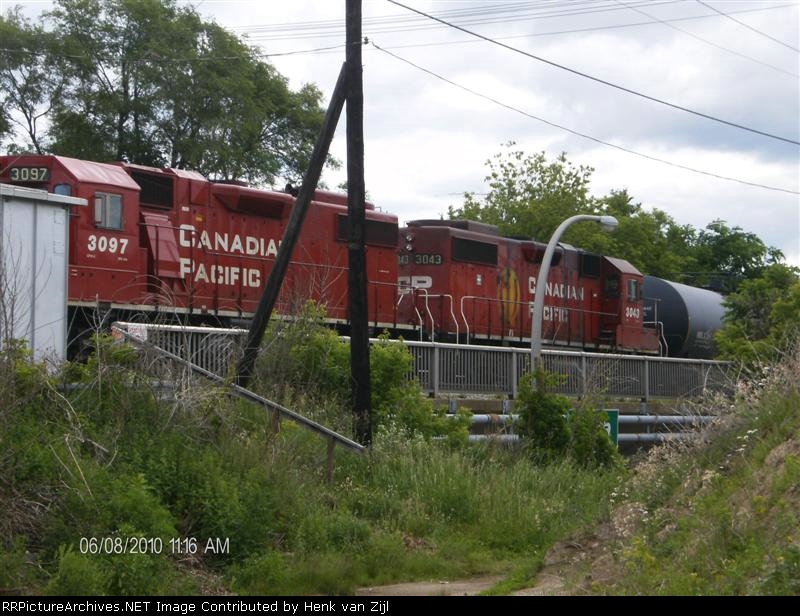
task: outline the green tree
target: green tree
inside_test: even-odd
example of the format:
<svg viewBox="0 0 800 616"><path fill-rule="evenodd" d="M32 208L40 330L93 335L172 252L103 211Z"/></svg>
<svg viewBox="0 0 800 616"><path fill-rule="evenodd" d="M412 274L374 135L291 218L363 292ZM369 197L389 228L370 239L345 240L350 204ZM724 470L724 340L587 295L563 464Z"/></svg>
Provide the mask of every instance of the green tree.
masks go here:
<svg viewBox="0 0 800 616"><path fill-rule="evenodd" d="M709 285L714 279L723 279L726 292L735 290L740 281L758 277L768 265L782 261L783 255L778 249L768 246L757 236L738 227L729 227L724 221L715 220L699 231L690 225L679 225L669 214L657 209L646 209L625 190L613 191L600 198L592 197L589 191L593 168L571 164L564 153L551 162L543 152L531 155L514 148L513 142L487 162L489 172L485 179L489 190L482 198L473 193L466 193L462 207L449 207L449 218L464 218L497 225L503 236L529 238L547 242L560 222L576 214L613 215L620 223L614 233L605 233L597 225L585 224L573 225L564 233L563 241L586 250L625 259L644 273L699 286Z"/></svg>
<svg viewBox="0 0 800 616"><path fill-rule="evenodd" d="M62 93L66 78L59 70L54 70L55 56L58 46L57 40L40 26L33 24L21 16L18 8L0 16L0 39L4 48L0 55L0 140L14 132L16 126L24 135L11 150L17 152L34 152L40 154L44 152L47 136L45 119Z"/></svg>
<svg viewBox="0 0 800 616"><path fill-rule="evenodd" d="M488 160L489 174L485 178L490 190L482 200L473 193L466 193L462 208L449 208L449 217L471 219L497 225L503 235L529 237L546 241L564 218L579 213L594 213L597 208L589 194L589 182L593 168L573 165L563 153L554 161L548 161L544 152L528 155L519 150L513 150L514 142L506 144L507 149Z"/></svg>
<svg viewBox="0 0 800 616"><path fill-rule="evenodd" d="M687 249L695 234L690 226L682 227L661 210L647 211L625 191L614 191L599 200L588 193L593 168L573 165L563 153L554 161L548 161L544 153L529 155L513 148L514 143L508 143L506 149L487 162L490 172L485 179L490 190L482 200L472 193L466 194L462 208L449 208L450 218L466 218L498 225L502 235L531 238L546 242L561 221L576 214L606 214L615 216L621 223L613 234L604 233L597 225L584 224L571 226L564 235L564 241L587 250L627 259L645 273L664 276L693 267L694 261Z"/></svg>
<svg viewBox="0 0 800 616"><path fill-rule="evenodd" d="M319 89L308 84L293 92L285 79L251 47L216 24L203 21L194 9L171 0L58 0L42 22L50 27L33 26L14 13L0 21L0 35L7 50L0 58L0 101L0 131L7 131L11 119L23 124L30 149L95 160L125 160L141 164L195 169L214 179L273 183L278 175L294 180L303 174L324 116ZM47 116L50 132L42 140L38 122Z"/></svg>
<svg viewBox="0 0 800 616"><path fill-rule="evenodd" d="M692 250L698 273L693 276L692 284L706 284L713 278L722 275L724 279L724 289L729 292L734 291L742 280L759 278L770 264L780 262L784 257L783 253L776 248L767 246L757 235L745 231L739 226L729 227L724 220L714 220L698 233L692 245Z"/></svg>
<svg viewBox="0 0 800 616"><path fill-rule="evenodd" d="M690 225L679 226L672 217L659 209L645 210L641 203L636 203L626 190L612 192L608 195L598 200L599 208L603 213L618 218L619 227L612 233L605 233L595 225L585 225L584 236L587 240L581 246L585 249L622 258L629 261L644 273L661 277L674 278L676 272L681 272L694 267L694 260L688 249L694 235L694 230Z"/></svg>
<svg viewBox="0 0 800 616"><path fill-rule="evenodd" d="M726 314L724 327L718 332L716 337L721 356L726 359L740 360L749 365L771 361L781 356L782 352L795 343L800 332L800 277L797 269L781 264L772 264L764 269L760 277L743 281L736 292L729 295L725 300Z"/></svg>

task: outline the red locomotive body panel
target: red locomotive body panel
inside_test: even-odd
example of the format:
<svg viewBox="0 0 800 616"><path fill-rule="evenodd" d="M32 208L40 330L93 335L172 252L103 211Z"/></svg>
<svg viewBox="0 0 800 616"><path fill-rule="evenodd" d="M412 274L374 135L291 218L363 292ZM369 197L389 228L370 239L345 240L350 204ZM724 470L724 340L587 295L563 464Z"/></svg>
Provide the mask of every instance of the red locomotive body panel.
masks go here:
<svg viewBox="0 0 800 616"><path fill-rule="evenodd" d="M295 201L290 194L210 182L192 171L153 168L122 163L102 164L55 156L0 156L0 181L86 198L91 206L73 214L71 225L69 304L92 307L99 303L118 310L159 310L224 317L247 317L254 312L273 263ZM289 315L310 298L326 304L329 320L347 322L347 287L346 196L319 190L308 211L276 309ZM396 322L397 256L397 217L376 211L369 203L367 217L368 300L370 321L377 327L392 327Z"/></svg>
<svg viewBox="0 0 800 616"><path fill-rule="evenodd" d="M466 221L414 221L401 231L400 268L401 299L399 303L401 322L420 326L436 338L517 342L529 341L531 328L530 311L537 288L539 268L545 248L543 244L500 237L495 227ZM655 330L644 327L641 293L642 275L627 262L590 254L562 244L557 251L548 276L542 335L550 345L656 353L659 347Z"/></svg>

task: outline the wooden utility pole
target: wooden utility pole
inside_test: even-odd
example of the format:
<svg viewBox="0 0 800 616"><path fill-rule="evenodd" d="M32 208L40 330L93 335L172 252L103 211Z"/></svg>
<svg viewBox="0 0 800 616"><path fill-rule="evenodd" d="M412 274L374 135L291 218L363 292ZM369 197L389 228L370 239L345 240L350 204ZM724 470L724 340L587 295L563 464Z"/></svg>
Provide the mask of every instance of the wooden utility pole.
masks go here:
<svg viewBox="0 0 800 616"><path fill-rule="evenodd" d="M294 247L298 239L307 210L316 189L346 97L346 65L343 64L319 135L305 174L274 264L269 276L249 330L243 355L237 367L237 386L246 387L252 372L264 332L267 326L280 291L284 277L289 265Z"/></svg>
<svg viewBox="0 0 800 616"><path fill-rule="evenodd" d="M362 19L361 0L346 0L346 18L347 150L349 286L349 303L351 366L351 387L356 441L367 447L372 441L371 393L365 238L365 194L364 171L363 102L361 33Z"/></svg>

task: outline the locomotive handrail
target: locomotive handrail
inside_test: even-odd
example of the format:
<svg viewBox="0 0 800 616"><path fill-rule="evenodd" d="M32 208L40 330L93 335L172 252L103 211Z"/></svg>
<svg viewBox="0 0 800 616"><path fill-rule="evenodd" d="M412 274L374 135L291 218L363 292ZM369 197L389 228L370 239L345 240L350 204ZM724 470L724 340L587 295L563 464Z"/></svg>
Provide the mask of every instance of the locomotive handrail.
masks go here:
<svg viewBox="0 0 800 616"><path fill-rule="evenodd" d="M427 313L430 318L431 322L431 342L435 342L435 321L429 307L428 300L428 294L426 289L416 288L414 290L415 293L420 292L424 293L425 303L425 308Z"/></svg>
<svg viewBox="0 0 800 616"><path fill-rule="evenodd" d="M469 343L470 333L469 322L464 311L464 304L465 300L475 300L505 304L511 304L521 306L530 306L532 302L517 300L506 300L470 295L461 296L460 306L460 310L466 326L466 336L467 344ZM554 307L568 311L572 311L584 314L602 316L617 316L616 313L611 313L598 311L588 310L581 308L565 306L560 306L556 304L546 304L546 307Z"/></svg>
<svg viewBox="0 0 800 616"><path fill-rule="evenodd" d="M448 294L429 294L426 289L411 287L412 293L420 292L424 294L426 310L431 319L431 341L434 341L435 329L435 321L430 310L428 299L441 298L446 298L450 300L450 314L455 324L457 345L459 340L460 330L459 325L454 310L454 300L452 295Z"/></svg>

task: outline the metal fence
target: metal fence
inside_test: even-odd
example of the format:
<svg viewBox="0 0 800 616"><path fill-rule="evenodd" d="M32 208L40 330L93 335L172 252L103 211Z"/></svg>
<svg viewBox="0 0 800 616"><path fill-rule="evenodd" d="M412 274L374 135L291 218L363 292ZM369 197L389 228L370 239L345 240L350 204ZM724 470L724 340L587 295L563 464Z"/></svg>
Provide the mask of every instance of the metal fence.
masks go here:
<svg viewBox="0 0 800 616"><path fill-rule="evenodd" d="M175 355L200 367L218 376L226 377L234 360L238 358L246 338L247 330L206 327L199 327L117 322L113 326L125 331L136 338Z"/></svg>
<svg viewBox="0 0 800 616"><path fill-rule="evenodd" d="M567 395L583 395L590 392L625 398L643 399L693 397L709 390L724 389L729 383L729 364L722 362L655 357L578 352L546 349L543 353L543 365L546 370L562 376L562 381L555 391ZM424 390L431 394L461 394L517 396L520 380L530 369L530 350L518 348L405 341L416 362L408 378L417 378ZM192 362L220 376L227 376L233 361L237 358L247 330L172 326L117 322L116 326L156 346ZM372 344L385 344L374 340Z"/></svg>
<svg viewBox="0 0 800 616"><path fill-rule="evenodd" d="M672 398L696 396L710 389L722 389L729 384L729 363L713 361L549 350L543 350L543 366L548 371L562 376L562 380L555 391L568 395L582 395L591 392L626 398ZM500 394L516 397L521 377L530 370L530 351L526 349L415 342L405 342L415 358L415 373L425 390L435 395L452 393L467 394Z"/></svg>
<svg viewBox="0 0 800 616"><path fill-rule="evenodd" d="M273 429L278 432L280 419L288 419L328 440L327 471L328 483L332 482L334 447L339 445L357 453L364 453L364 446L306 417L240 386L225 378L236 349L241 347L245 330L171 326L115 322L112 326L112 333L115 337L124 340L145 351L155 351L157 359L178 364L193 374L199 375L227 389L235 395L268 409L273 418ZM211 366L224 369L221 374L197 362L209 359ZM222 361L227 356L228 363Z"/></svg>

